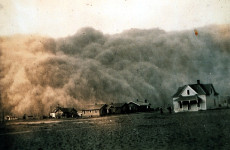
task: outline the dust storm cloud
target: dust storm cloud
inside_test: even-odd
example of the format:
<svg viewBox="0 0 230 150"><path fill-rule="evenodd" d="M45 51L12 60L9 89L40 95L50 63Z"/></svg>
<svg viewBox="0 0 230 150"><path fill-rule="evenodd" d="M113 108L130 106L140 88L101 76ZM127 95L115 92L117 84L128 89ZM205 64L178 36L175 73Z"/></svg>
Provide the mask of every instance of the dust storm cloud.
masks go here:
<svg viewBox="0 0 230 150"><path fill-rule="evenodd" d="M230 87L230 81L229 77L230 71L230 36L229 25L213 25L197 29L198 35L194 35L194 30L168 32L158 29L140 30L142 29L131 29L115 35L106 35L92 28L83 28L73 35L68 37L58 39L54 39L37 35L17 35L0 38L0 81L1 103L3 108L9 112L20 115L25 113L42 115L48 113L50 109L58 104L68 107L76 107L78 108L87 103L116 102L125 102L137 99L147 99L151 102L153 107L170 104L172 94L176 91L178 87L188 83L194 83L198 78L204 83L213 83L219 93L225 95L229 95Z"/></svg>

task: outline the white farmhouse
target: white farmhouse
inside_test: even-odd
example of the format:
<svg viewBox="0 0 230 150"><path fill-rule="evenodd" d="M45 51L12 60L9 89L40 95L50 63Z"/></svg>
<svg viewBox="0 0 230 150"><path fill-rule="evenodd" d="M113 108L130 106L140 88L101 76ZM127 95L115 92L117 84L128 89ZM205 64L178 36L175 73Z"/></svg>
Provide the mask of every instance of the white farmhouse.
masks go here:
<svg viewBox="0 0 230 150"><path fill-rule="evenodd" d="M191 111L205 110L210 109L214 109L218 107L219 106L219 102L218 95L219 95L215 90L213 85L211 84L201 84L199 80L197 80L197 84L190 84L179 87L177 91L173 96L173 100L174 112Z"/></svg>

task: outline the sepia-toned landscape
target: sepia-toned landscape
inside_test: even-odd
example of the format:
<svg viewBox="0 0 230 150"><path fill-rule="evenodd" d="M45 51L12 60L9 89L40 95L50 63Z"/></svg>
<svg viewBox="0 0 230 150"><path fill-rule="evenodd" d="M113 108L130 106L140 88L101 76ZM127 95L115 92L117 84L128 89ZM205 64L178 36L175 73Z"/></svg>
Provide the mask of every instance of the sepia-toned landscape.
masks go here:
<svg viewBox="0 0 230 150"><path fill-rule="evenodd" d="M121 115L110 116L87 119L81 119L49 120L38 120L22 121L24 120L8 122L6 129L1 128L0 133L0 140L1 142L0 149L41 149L77 149L136 149L173 149L177 150L192 149L229 149L230 145L230 116L230 109L222 109L220 110L212 110L197 112L170 114L166 112L163 114L156 112L140 113Z"/></svg>
<svg viewBox="0 0 230 150"><path fill-rule="evenodd" d="M0 150L49 150L58 149L69 150L100 149L130 150L171 149L175 150L200 149L220 150L230 149L230 138L229 134L230 126L230 58L230 1L224 0L212 0L208 1L192 0L115 0L13 0L0 0Z"/></svg>

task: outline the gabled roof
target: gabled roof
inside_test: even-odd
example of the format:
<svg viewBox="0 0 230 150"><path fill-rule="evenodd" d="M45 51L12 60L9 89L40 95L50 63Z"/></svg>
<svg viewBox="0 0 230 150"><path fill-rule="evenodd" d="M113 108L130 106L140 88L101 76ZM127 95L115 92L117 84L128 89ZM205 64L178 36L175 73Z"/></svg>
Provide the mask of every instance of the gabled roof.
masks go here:
<svg viewBox="0 0 230 150"><path fill-rule="evenodd" d="M56 107L53 112L55 112L55 113L59 111L62 111L64 113L70 113L74 111L78 112L77 111L77 110L73 108L68 108Z"/></svg>
<svg viewBox="0 0 230 150"><path fill-rule="evenodd" d="M83 107L82 110L100 110L102 108L108 106L105 104L97 104L93 105L88 105Z"/></svg>
<svg viewBox="0 0 230 150"><path fill-rule="evenodd" d="M188 84L190 85L185 85L181 87L179 87L177 91L173 96L174 97L179 97L186 87L189 86L198 94L201 95L210 95L213 91L214 93L214 95L219 95L215 90L213 85L211 84Z"/></svg>
<svg viewBox="0 0 230 150"><path fill-rule="evenodd" d="M111 103L113 104L109 104L112 106L118 108L118 107L122 107L128 103Z"/></svg>
<svg viewBox="0 0 230 150"><path fill-rule="evenodd" d="M128 102L130 103L128 104L133 103L139 106L148 106L152 104L143 102L139 101L135 101L137 102L130 101L132 102Z"/></svg>
<svg viewBox="0 0 230 150"><path fill-rule="evenodd" d="M205 91L207 95L210 95L213 91L214 93L214 95L218 95L220 94L216 92L214 87L213 84L201 84L201 85Z"/></svg>
<svg viewBox="0 0 230 150"><path fill-rule="evenodd" d="M179 97L180 95L184 90L187 86L188 85L184 85L184 86L178 88L177 92L172 96L174 97Z"/></svg>
<svg viewBox="0 0 230 150"><path fill-rule="evenodd" d="M201 86L201 84L189 84L189 85L197 94L201 95L205 95L206 94L204 90Z"/></svg>
<svg viewBox="0 0 230 150"><path fill-rule="evenodd" d="M77 112L77 110L73 108L61 108L61 110L65 113L66 113L75 112L73 111Z"/></svg>

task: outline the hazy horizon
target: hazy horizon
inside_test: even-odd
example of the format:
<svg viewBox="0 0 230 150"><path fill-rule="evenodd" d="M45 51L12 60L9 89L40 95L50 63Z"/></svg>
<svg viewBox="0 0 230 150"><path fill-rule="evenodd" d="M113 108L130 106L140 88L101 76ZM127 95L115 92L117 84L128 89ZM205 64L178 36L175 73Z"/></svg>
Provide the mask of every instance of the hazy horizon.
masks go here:
<svg viewBox="0 0 230 150"><path fill-rule="evenodd" d="M3 108L8 111L18 114L47 114L50 109L58 104L67 107L80 107L85 104L96 103L126 102L138 99L142 100L148 99L153 107L157 107L170 104L172 101L171 97L180 85L196 83L197 79L204 83L213 83L216 91L222 95L229 95L230 83L228 76L230 72L230 63L229 59L230 51L230 34L229 25L212 25L196 29L199 35L195 35L194 30L190 30L170 32L158 29L140 30L142 29L133 29L127 30L119 34L109 35L104 35L101 31L90 28L83 28L71 36L55 39L42 36L32 35L21 35L4 37L0 37L0 88Z"/></svg>
<svg viewBox="0 0 230 150"><path fill-rule="evenodd" d="M217 91L223 95L229 95L230 83L228 76L230 72L230 63L229 59L230 51L230 34L229 30L230 22L230 1L224 0L211 0L207 1L193 0L147 0L143 1L139 0L83 0L7 0L0 0L0 89L2 109L19 114L28 113L45 114L58 103L66 107L80 107L85 103L125 102L137 99L143 100L147 99L151 102L153 107L170 104L172 94L176 92L177 88L185 84L196 83L197 79L204 83L213 83ZM197 36L194 31L198 32Z"/></svg>

